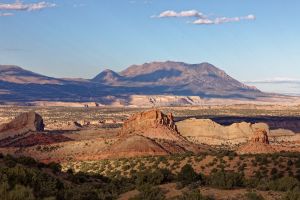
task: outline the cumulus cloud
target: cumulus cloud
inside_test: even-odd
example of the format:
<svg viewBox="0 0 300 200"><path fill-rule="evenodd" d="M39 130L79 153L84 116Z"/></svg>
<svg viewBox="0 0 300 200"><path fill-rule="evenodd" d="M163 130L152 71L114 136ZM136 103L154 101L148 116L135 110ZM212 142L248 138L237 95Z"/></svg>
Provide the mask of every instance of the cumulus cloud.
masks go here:
<svg viewBox="0 0 300 200"><path fill-rule="evenodd" d="M56 6L56 4L43 1L35 3L29 3L27 4L22 2L22 1L19 0L14 3L0 3L0 11L33 11L42 10L47 8L51 8Z"/></svg>
<svg viewBox="0 0 300 200"><path fill-rule="evenodd" d="M246 16L238 17L219 17L211 18L201 12L200 12L196 10L189 10L178 12L177 12L173 10L167 10L162 12L158 15L152 17L159 18L176 18L174 17L181 18L192 18L190 17L197 18L192 21L193 24L201 25L205 25L220 24L232 22L238 22L244 20L255 20L256 18L255 16L251 14Z"/></svg>
<svg viewBox="0 0 300 200"><path fill-rule="evenodd" d="M157 16L153 16L158 18L175 17L197 17L201 18L205 17L202 13L197 11L198 10L189 10L178 12L172 10L169 10L165 11L161 13Z"/></svg>

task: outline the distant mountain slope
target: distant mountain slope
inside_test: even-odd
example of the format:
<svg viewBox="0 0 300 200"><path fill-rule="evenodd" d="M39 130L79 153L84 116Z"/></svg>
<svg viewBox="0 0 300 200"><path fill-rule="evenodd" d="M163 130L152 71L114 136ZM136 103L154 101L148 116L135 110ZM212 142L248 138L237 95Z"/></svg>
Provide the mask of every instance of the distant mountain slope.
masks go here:
<svg viewBox="0 0 300 200"><path fill-rule="evenodd" d="M42 75L26 70L22 69L21 67L10 65L0 65L0 80L3 81L7 82L23 84L27 83L46 84L61 84L62 82L61 80L54 78L49 77Z"/></svg>
<svg viewBox="0 0 300 200"><path fill-rule="evenodd" d="M101 101L104 99L114 99L120 97L123 99L130 98L131 95L166 95L189 96L228 98L254 99L266 95L256 89L243 84L229 76L223 71L208 63L194 64L188 64L181 62L176 62L169 61L165 62L154 62L141 65L133 65L121 72L117 73L111 70L106 70L97 75L96 77L90 80L82 79L61 79L53 78L31 72L15 66L0 65L0 101L12 101L74 101L78 102L89 101Z"/></svg>
<svg viewBox="0 0 300 200"><path fill-rule="evenodd" d="M169 61L165 62L158 62L146 63L142 65L133 65L123 71L119 74L111 71L105 71L101 73L92 80L103 83L111 83L126 86L131 86L140 87L151 86L153 91L162 94L189 95L211 96L224 97L249 97L259 95L260 91L254 87L250 87L234 79L218 68L208 63L194 64L188 64L181 62L176 62Z"/></svg>

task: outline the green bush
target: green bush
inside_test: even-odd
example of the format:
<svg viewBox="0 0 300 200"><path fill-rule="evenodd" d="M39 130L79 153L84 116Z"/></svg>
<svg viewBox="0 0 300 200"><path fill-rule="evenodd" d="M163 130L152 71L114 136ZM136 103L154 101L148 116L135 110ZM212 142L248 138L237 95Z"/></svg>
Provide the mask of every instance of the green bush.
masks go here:
<svg viewBox="0 0 300 200"><path fill-rule="evenodd" d="M197 174L194 170L192 166L188 164L186 164L186 165L182 167L181 171L179 172L177 176L177 180L181 182L184 186L190 184L190 183L203 180L202 176Z"/></svg>
<svg viewBox="0 0 300 200"><path fill-rule="evenodd" d="M175 200L210 200L211 198L206 197L201 194L199 190L194 190L186 192L185 192L180 196L176 197Z"/></svg>
<svg viewBox="0 0 300 200"><path fill-rule="evenodd" d="M51 168L53 173L57 173L61 171L61 165L57 163L53 162L52 162L48 164L48 167Z"/></svg>
<svg viewBox="0 0 300 200"><path fill-rule="evenodd" d="M34 200L36 199L31 188L23 186L24 185L15 185L15 186L12 190L8 191L9 190L3 191L6 189L1 187L0 191L0 199L7 200Z"/></svg>
<svg viewBox="0 0 300 200"><path fill-rule="evenodd" d="M268 189L278 191L285 191L294 190L292 189L296 188L300 187L299 181L295 178L291 177L282 177L282 178L269 182L268 187Z"/></svg>
<svg viewBox="0 0 300 200"><path fill-rule="evenodd" d="M148 170L136 173L136 185L139 187L144 185L145 184L154 185L158 185L160 184L169 182L173 180L173 174L167 169L159 169L152 172Z"/></svg>
<svg viewBox="0 0 300 200"><path fill-rule="evenodd" d="M245 198L248 200L264 200L263 196L254 192L249 192L245 194Z"/></svg>
<svg viewBox="0 0 300 200"><path fill-rule="evenodd" d="M214 187L226 189L232 189L232 188L244 186L244 181L245 183L244 177L242 174L233 172L228 172L223 170L212 173L209 177L209 184Z"/></svg>
<svg viewBox="0 0 300 200"><path fill-rule="evenodd" d="M132 200L164 200L165 198L165 196L161 189L157 187L153 187L149 185L143 185L139 190L140 193L134 197L129 199Z"/></svg>
<svg viewBox="0 0 300 200"><path fill-rule="evenodd" d="M287 192L283 199L284 200L300 200L300 188L298 187L299 188L294 188L294 189Z"/></svg>

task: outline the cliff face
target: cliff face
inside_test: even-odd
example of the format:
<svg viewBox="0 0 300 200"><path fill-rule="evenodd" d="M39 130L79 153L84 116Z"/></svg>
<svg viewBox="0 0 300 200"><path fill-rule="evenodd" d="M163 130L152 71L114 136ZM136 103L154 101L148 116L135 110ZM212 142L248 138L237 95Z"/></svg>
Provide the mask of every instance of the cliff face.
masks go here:
<svg viewBox="0 0 300 200"><path fill-rule="evenodd" d="M10 137L11 138L17 137L25 134L29 132L39 131L43 131L44 129L44 125L42 117L38 114L34 112L27 112L29 113L24 113L18 116L13 120L11 122L0 125L0 140L3 139Z"/></svg>
<svg viewBox="0 0 300 200"><path fill-rule="evenodd" d="M176 125L180 134L190 140L197 143L204 143L213 145L228 144L237 144L246 142L255 136L256 131L259 130L264 131L266 134L269 133L269 128L267 124L263 123L257 123L253 124L244 122L239 123L235 123L229 126L223 126L209 119L188 119L183 121L177 122Z"/></svg>
<svg viewBox="0 0 300 200"><path fill-rule="evenodd" d="M174 119L172 113L170 113L166 115L160 111L158 110L149 110L151 111L147 111L135 114L132 116L125 122L121 131L121 135L142 135L149 138L163 139L172 140L178 140L180 136L179 136L176 125L175 126Z"/></svg>
<svg viewBox="0 0 300 200"><path fill-rule="evenodd" d="M269 141L267 132L264 130L257 130L254 134L251 140L251 142L259 143L268 144L269 144Z"/></svg>

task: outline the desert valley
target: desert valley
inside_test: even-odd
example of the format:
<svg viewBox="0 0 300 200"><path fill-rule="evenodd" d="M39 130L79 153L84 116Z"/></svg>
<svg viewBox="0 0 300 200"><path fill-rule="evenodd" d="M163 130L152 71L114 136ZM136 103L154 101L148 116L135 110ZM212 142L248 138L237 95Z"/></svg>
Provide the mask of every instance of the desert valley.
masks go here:
<svg viewBox="0 0 300 200"><path fill-rule="evenodd" d="M300 23L300 0L222 0L22 0L0 0L0 200L300 200Z"/></svg>
<svg viewBox="0 0 300 200"><path fill-rule="evenodd" d="M144 107L81 107L59 107L5 106L0 108L0 116L2 123L0 127L0 149L1 155L10 155L16 158L4 156L1 161L4 166L12 162L14 167L31 168L31 161L24 161L30 158L42 163L44 167L38 169L56 179L62 179L66 191L65 195L79 195L79 199L91 198L110 199L165 199L194 199L201 194L201 198L214 199L282 199L289 195L297 195L300 175L300 121L300 106L258 105L245 105L186 106L158 107L154 108ZM58 198L58 192L48 193ZM86 189L87 184L96 190ZM71 192L69 187L78 189ZM224 180L219 177L224 175ZM58 167L53 163L59 163Z"/></svg>

